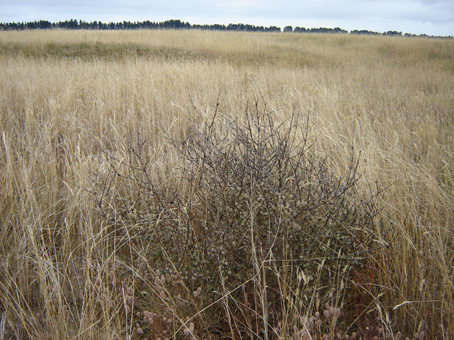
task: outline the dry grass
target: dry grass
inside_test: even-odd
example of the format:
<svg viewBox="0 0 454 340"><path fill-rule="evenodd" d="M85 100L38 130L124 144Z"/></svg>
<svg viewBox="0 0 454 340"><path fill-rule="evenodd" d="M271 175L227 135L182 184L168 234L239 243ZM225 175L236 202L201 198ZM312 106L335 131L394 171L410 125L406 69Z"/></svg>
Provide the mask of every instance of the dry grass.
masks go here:
<svg viewBox="0 0 454 340"><path fill-rule="evenodd" d="M384 189L375 203L382 208L376 223L375 249L367 267L355 274L355 293L342 307L341 319L354 321L327 325L328 336L334 336L334 330L351 334L353 329L365 336L396 337L398 330L413 339L423 331L433 339L451 339L454 335L454 237L453 233L454 105L454 41L413 38L181 31L41 31L0 32L0 228L0 291L1 337L61 339L65 338L106 339L157 337L220 337L227 329L233 337L250 322L248 336L266 338L304 338L309 327L302 318L323 310L321 306L298 306L302 296L288 293L282 284L282 297L291 306L281 312L281 324L266 324L263 330L254 329L256 314L245 312L246 298L253 298L246 281L237 287L244 290L243 306L232 306L227 289L215 295L207 284L196 294L197 288L168 275L166 282L147 256L154 246L128 232L119 234L97 211L93 193L110 169L105 153L125 160L138 135L147 140L146 156L152 166L152 180L190 196L190 190L178 179L182 158L168 140L182 140L197 123L210 122L215 114L242 119L248 105L265 102L276 123L283 122L295 111L308 123L308 135L314 155L329 156L332 173L342 175L349 167L352 153L361 157L356 173L360 174L357 191L366 196L372 188ZM263 298L267 285L264 273L254 285ZM261 320L272 320L264 303L259 303ZM218 313L225 313L224 323L213 326ZM312 337L324 336L321 328ZM246 320L241 327L235 321Z"/></svg>

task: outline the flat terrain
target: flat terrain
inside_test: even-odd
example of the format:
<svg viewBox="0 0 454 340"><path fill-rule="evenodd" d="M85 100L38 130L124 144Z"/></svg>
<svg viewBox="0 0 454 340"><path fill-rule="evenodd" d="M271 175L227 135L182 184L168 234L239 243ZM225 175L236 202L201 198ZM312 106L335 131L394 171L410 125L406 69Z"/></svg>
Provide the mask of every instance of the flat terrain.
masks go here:
<svg viewBox="0 0 454 340"><path fill-rule="evenodd" d="M241 337L274 338L334 337L337 332L352 336L353 331L364 337L398 338L397 333L416 339L423 332L432 339L454 338L454 40L340 35L211 32L203 31L36 31L0 32L0 334L8 338L84 339L205 338ZM277 249L261 253L262 243L253 241L257 222L249 213L252 239L248 240L251 271L225 281L221 270L222 264L179 253L177 261L164 245L147 242L149 230L167 216L170 224L199 237L206 231L207 215L190 212L188 201L196 207L207 203L197 189L183 180L180 169L188 169L179 143L213 126L221 137L229 125L246 126L252 114L272 117L272 131L288 128L296 121L301 129L295 138L306 145L314 159L326 159L326 173L341 179L352 170L352 160L357 161L354 196L374 203L370 241L362 257L367 259L359 267L350 261L345 267L345 278L339 270L310 272L316 267L285 266L286 261L293 261L291 249L279 260L273 261ZM183 202L174 218L168 201L158 217L132 218L135 202L154 204L158 198L150 198L149 183L159 183L159 197L168 197L171 190ZM183 276L184 266L207 266L221 273L217 278ZM306 325L304 318L320 313L321 324ZM225 253L215 255L202 252L209 258L218 259ZM318 257L318 269L328 265ZM137 169L147 182L134 176ZM148 170L142 170L143 162L149 164Z"/></svg>

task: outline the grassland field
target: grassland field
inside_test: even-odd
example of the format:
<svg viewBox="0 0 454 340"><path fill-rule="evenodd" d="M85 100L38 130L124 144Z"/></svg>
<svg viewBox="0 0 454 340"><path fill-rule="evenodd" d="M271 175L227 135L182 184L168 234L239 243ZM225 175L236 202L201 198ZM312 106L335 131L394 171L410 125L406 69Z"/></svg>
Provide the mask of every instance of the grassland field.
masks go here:
<svg viewBox="0 0 454 340"><path fill-rule="evenodd" d="M0 33L0 339L212 339L219 338L308 339L360 338L365 339L454 339L454 40L373 36L156 30L100 31L35 30ZM373 217L372 249L361 267L345 266L352 275L343 277L341 271L326 276L316 267L286 267L263 252L249 239L251 272L246 270L239 280L211 281L203 277L186 278L166 249L147 241L147 230L158 227L163 215L147 223L125 218L120 210L142 200L149 204L137 180L131 154L142 144L140 159L148 161L147 180L192 202L203 201L194 188L183 181L180 171L186 162L176 144L201 129L214 125L221 136L229 121L245 127L252 112L272 116L272 131L279 131L297 120L312 156L318 159L327 159L327 172L338 179L350 171L352 158L357 159L355 195L372 199L377 209ZM130 175L122 176L118 169L129 163ZM203 263L216 272L223 263ZM102 214L104 203L115 221ZM291 259L291 250L285 250L285 259ZM191 224L181 222L180 228L190 228Z"/></svg>

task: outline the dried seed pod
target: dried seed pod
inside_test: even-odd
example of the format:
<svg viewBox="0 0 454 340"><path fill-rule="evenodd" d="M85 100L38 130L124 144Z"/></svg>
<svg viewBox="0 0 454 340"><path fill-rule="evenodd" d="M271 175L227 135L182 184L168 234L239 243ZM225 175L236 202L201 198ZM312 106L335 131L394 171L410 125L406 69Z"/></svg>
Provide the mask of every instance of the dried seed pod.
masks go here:
<svg viewBox="0 0 454 340"><path fill-rule="evenodd" d="M63 307L63 312L65 316L68 316L69 315L69 311L67 306L65 304Z"/></svg>
<svg viewBox="0 0 454 340"><path fill-rule="evenodd" d="M132 306L134 301L134 297L130 296L126 296L125 299L127 305Z"/></svg>

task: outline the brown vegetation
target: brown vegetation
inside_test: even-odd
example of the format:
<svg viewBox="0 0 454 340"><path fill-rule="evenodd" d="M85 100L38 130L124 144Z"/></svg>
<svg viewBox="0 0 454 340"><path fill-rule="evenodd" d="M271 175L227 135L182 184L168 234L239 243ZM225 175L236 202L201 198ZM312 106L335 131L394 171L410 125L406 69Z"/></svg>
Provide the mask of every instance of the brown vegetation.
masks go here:
<svg viewBox="0 0 454 340"><path fill-rule="evenodd" d="M454 41L448 40L350 36L182 31L111 31L40 31L0 32L0 337L62 339L222 338L226 337L324 339L350 336L365 339L451 339L454 335L454 238L453 234L454 104ZM318 249L308 249L308 238Z"/></svg>

